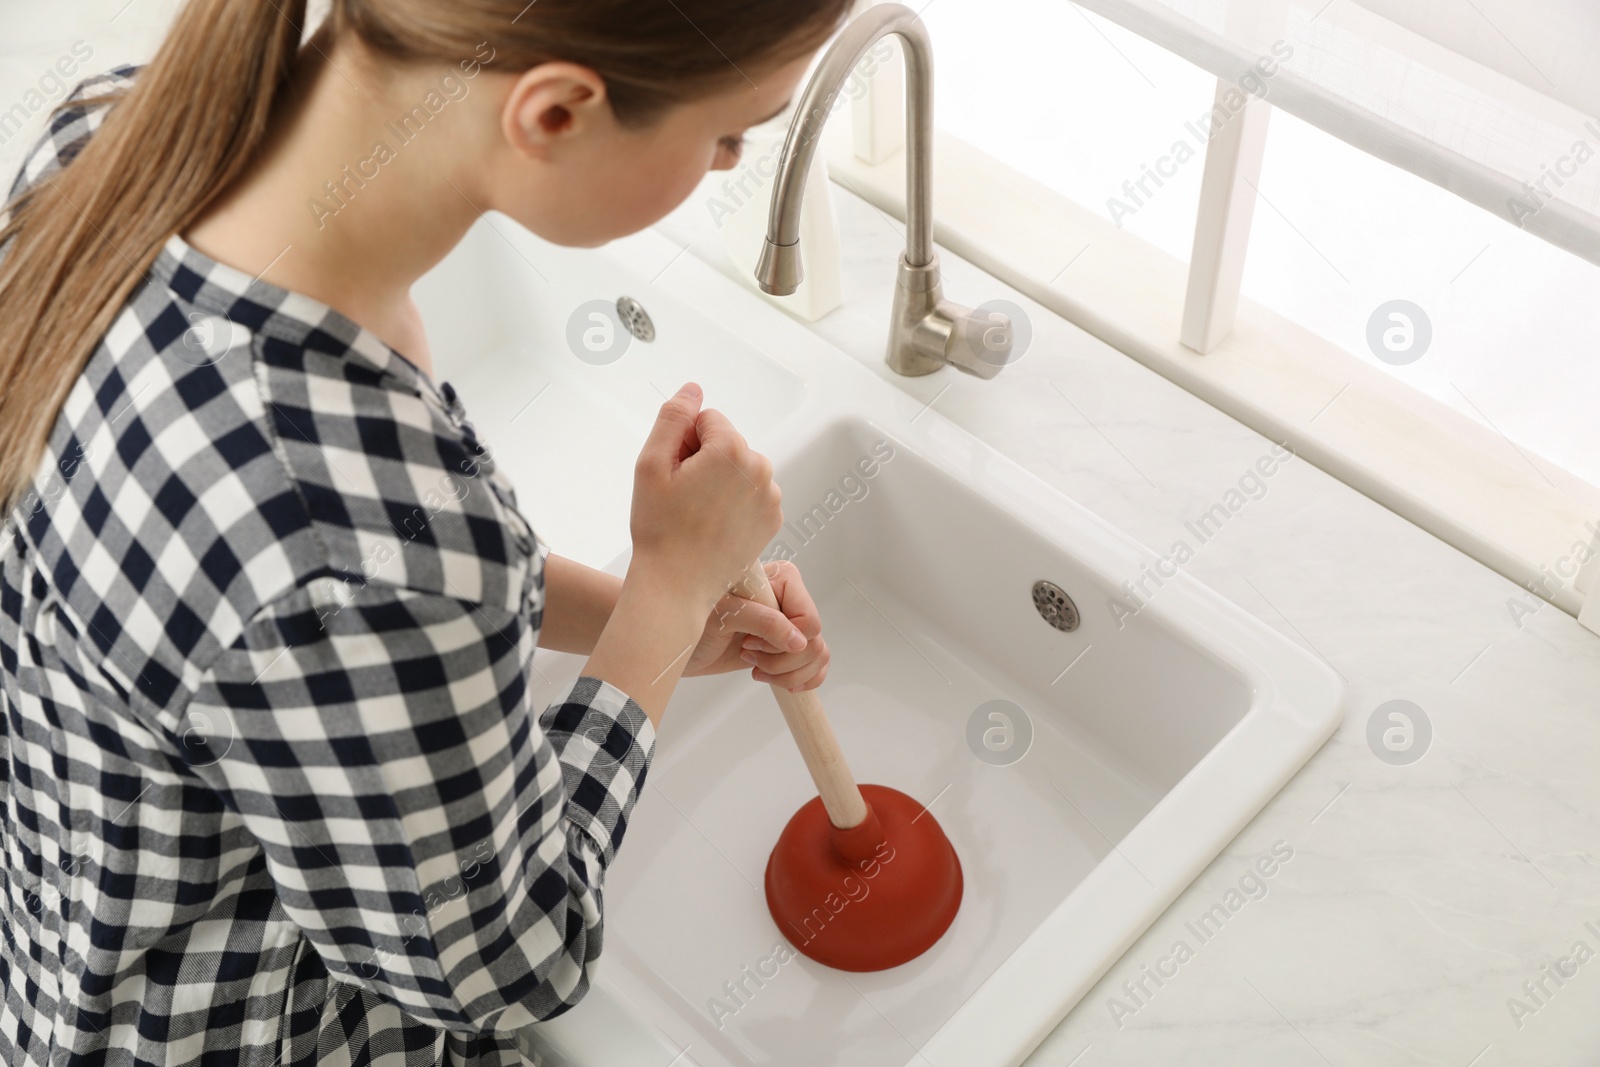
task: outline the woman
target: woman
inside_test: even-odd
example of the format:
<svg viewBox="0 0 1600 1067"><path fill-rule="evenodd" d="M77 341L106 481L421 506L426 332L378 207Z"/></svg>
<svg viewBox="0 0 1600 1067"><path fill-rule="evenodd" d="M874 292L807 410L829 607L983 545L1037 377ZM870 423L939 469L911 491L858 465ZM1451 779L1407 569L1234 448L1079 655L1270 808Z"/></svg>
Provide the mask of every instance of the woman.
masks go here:
<svg viewBox="0 0 1600 1067"><path fill-rule="evenodd" d="M679 676L752 667L752 678L802 689L820 684L829 661L815 608L793 567L769 568L781 611L746 604L728 590L782 521L770 466L689 384L663 406L635 467L631 565L622 581L553 555L534 535L448 384L436 387L409 287L491 208L558 244L593 246L651 224L683 199L708 169L733 166L744 130L784 109L813 53L844 17L845 0L334 0L328 22L301 47L304 0L191 0L151 65L98 79L61 112L19 178L0 239L0 487L9 515L0 537L0 637L6 917L0 957L0 1043L7 1063L518 1063L508 1031L576 1004L601 945L604 879L646 775L658 721ZM530 703L534 644L589 655L581 679L546 708Z"/></svg>

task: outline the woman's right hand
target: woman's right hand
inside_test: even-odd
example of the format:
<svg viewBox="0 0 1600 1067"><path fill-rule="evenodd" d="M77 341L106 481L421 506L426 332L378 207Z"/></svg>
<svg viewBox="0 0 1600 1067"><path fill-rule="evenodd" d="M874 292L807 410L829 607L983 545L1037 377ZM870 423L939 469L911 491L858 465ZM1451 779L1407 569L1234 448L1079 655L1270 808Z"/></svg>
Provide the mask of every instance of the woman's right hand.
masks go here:
<svg viewBox="0 0 1600 1067"><path fill-rule="evenodd" d="M713 409L701 410L702 395L698 386L689 382L662 406L636 464L631 520L634 565L646 568L707 605L716 602L756 559L782 525L781 492L772 478L771 461L751 448L722 413Z"/></svg>

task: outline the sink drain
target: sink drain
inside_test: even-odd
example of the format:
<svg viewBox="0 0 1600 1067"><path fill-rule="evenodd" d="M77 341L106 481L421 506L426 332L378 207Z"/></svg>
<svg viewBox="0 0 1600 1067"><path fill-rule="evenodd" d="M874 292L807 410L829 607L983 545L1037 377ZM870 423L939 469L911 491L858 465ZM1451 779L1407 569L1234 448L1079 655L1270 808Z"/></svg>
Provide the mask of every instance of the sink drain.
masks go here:
<svg viewBox="0 0 1600 1067"><path fill-rule="evenodd" d="M1080 615L1073 601L1060 586L1045 580L1038 580L1032 586L1032 597L1036 610L1045 621L1060 631L1071 632L1079 627Z"/></svg>
<svg viewBox="0 0 1600 1067"><path fill-rule="evenodd" d="M640 303L631 297L621 295L616 302L616 310L620 321L632 336L643 342L652 342L656 336L653 321Z"/></svg>

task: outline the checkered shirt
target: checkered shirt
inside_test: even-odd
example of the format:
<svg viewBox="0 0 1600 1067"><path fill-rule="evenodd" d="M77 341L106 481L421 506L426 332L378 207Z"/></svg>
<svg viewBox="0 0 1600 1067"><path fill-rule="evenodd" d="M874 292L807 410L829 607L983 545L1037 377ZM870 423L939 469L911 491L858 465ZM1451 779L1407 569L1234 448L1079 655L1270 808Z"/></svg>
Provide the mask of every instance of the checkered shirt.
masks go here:
<svg viewBox="0 0 1600 1067"><path fill-rule="evenodd" d="M653 750L654 730L638 705L609 683L583 676L540 711L530 685L542 616L546 547L519 514L511 487L474 434L454 393L334 310L211 260L173 236L116 318L65 401L33 487L0 531L0 882L5 907L0 952L0 1057L6 1064L518 1065L512 1030L561 1013L581 998L602 943L602 878L621 841ZM108 109L80 104L55 115L12 192L51 178L93 132ZM80 85L75 98L131 85L131 68Z"/></svg>

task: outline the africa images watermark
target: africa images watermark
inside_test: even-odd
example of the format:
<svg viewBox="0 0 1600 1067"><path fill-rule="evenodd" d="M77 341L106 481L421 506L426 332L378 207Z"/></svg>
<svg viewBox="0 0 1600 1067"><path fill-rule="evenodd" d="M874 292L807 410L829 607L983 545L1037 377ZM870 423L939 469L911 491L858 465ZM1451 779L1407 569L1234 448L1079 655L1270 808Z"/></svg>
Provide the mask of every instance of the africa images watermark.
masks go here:
<svg viewBox="0 0 1600 1067"><path fill-rule="evenodd" d="M850 905L866 899L872 888L870 883L898 854L886 840L878 843L872 856L859 860L856 865L859 872L844 875L837 889L829 892L801 921L789 920L795 931L790 940L796 944L810 942L826 933L830 923ZM778 976L782 965L794 959L798 954L790 944L778 942L770 953L757 961L754 971L749 964L742 967L737 978L724 981L721 996L707 998L707 1012L720 1031L727 1021L748 1006L767 983Z"/></svg>
<svg viewBox="0 0 1600 1067"><path fill-rule="evenodd" d="M60 910L65 915L65 906L70 899L60 886L45 880L41 873L37 891L24 886L19 887L22 905L36 917L43 917L47 906L53 911ZM91 856L89 847L86 843L81 850L76 848L57 862L57 866L68 879L82 870L87 874L88 861L93 860L96 870L102 869L99 859ZM80 832L67 827L69 838L76 838ZM53 905L46 898L51 896L55 897Z"/></svg>
<svg viewBox="0 0 1600 1067"><path fill-rule="evenodd" d="M1511 221L1520 228L1525 228L1527 223L1555 198L1556 192L1546 186L1552 182L1557 191L1567 183L1564 179L1574 178L1582 167L1595 157L1597 150L1587 141L1580 138L1573 142L1567 154L1558 157L1553 164L1541 164L1541 175L1536 180L1522 182L1522 199L1511 197L1506 200L1507 213ZM1600 123L1591 118L1584 125L1584 129L1600 141Z"/></svg>
<svg viewBox="0 0 1600 1067"><path fill-rule="evenodd" d="M1227 923L1249 903L1264 900L1269 892L1269 882L1294 856L1294 849L1281 839L1273 844L1270 851L1257 857L1246 871L1224 892L1222 899L1200 914L1198 918L1183 924L1196 943L1191 947L1187 938L1180 938L1152 964L1141 965L1138 977L1123 981L1120 995L1108 996L1106 1005L1116 1028L1122 1029L1127 1020L1146 1008L1164 985L1178 976L1183 965L1194 958L1198 949L1216 938Z"/></svg>
<svg viewBox="0 0 1600 1067"><path fill-rule="evenodd" d="M1506 607L1515 626L1521 630L1526 618L1537 613L1564 588L1574 582L1585 564L1593 559L1600 544L1600 526L1592 519L1583 525L1593 539L1590 543L1580 540L1574 541L1567 553L1551 564L1540 565L1540 578L1528 580L1524 585L1528 592L1524 598L1507 597Z"/></svg>
<svg viewBox="0 0 1600 1067"><path fill-rule="evenodd" d="M1534 978L1523 981L1519 996L1507 997L1506 1006L1512 1021L1519 1031L1524 1027L1528 1018L1536 1015L1554 999L1569 982L1577 978L1581 967L1595 957L1595 950L1582 938L1575 940L1568 953L1542 965ZM1600 922L1590 921L1584 923L1584 930L1600 942Z"/></svg>
<svg viewBox="0 0 1600 1067"><path fill-rule="evenodd" d="M384 566L401 556L400 549L431 529L431 521L453 505L462 503L471 492L473 483L492 460L492 454L486 445L480 455L463 459L459 462L460 473L447 469L441 472L437 484L420 495L416 507L397 522L390 520L399 537L399 549L387 539L376 540L359 562L359 575L314 579L309 586L319 626L325 630L327 621L353 603L358 589L375 580Z"/></svg>
<svg viewBox="0 0 1600 1067"><path fill-rule="evenodd" d="M786 141L777 142L755 160L742 162L722 183L719 196L708 198L707 206L713 222L720 230L725 219L733 215L748 202L759 197L776 174ZM796 148L818 135L829 117L847 103L862 98L868 92L868 80L895 54L892 42L885 38L875 43L864 55L843 85L801 124L800 136L796 141Z"/></svg>
<svg viewBox="0 0 1600 1067"><path fill-rule="evenodd" d="M1186 538L1179 538L1167 553L1151 564L1142 564L1140 578L1121 583L1125 599L1112 596L1107 599L1107 605L1120 630L1143 610L1161 588L1195 557L1199 549L1215 538L1225 524L1252 502L1264 498L1269 490L1268 480L1277 473L1283 464L1294 458L1294 452L1283 445L1274 444L1270 450L1255 461L1223 496L1196 520L1185 522L1185 529L1194 537L1194 545Z"/></svg>
<svg viewBox="0 0 1600 1067"><path fill-rule="evenodd" d="M882 466L895 458L895 450L887 440L878 439L867 454L858 457L838 480L837 487L828 489L821 502L802 512L797 520L786 519L780 531L782 535L759 558L760 563L793 561L799 551L819 537L824 529L839 516L850 503L865 500L870 493L869 481L881 472ZM742 602L737 608L718 609L717 616L719 633L730 626L728 620L743 607ZM736 580L728 583L725 592L748 598L749 593L738 588L743 582Z"/></svg>
<svg viewBox="0 0 1600 1067"><path fill-rule="evenodd" d="M323 195L308 198L307 205L319 229L324 228L328 219L337 215L354 200L367 183L378 178L382 168L397 158L399 151L417 139L431 122L451 103L463 100L470 94L470 83L495 56L495 50L486 42L479 44L473 56L458 63L461 77L448 73L441 78L436 89L432 89L400 116L385 125L395 144L383 139L375 141L367 155L343 167L338 176L323 182Z"/></svg>
<svg viewBox="0 0 1600 1067"><path fill-rule="evenodd" d="M41 512L46 506L64 496L78 471L93 466L104 454L105 434L75 436L68 451L54 457L48 471L42 474L14 506L12 513L20 524ZM250 332L234 323L224 315L208 314L192 311L188 314L189 328L181 335L180 342L167 350L181 362L193 367L205 367L216 363L231 352L246 346L252 341ZM138 390L116 414L107 416L105 428L113 428L128 414L135 412L138 401L151 386L147 384Z"/></svg>
<svg viewBox="0 0 1600 1067"><path fill-rule="evenodd" d="M882 464L890 462L896 455L895 448L886 440L880 439L873 444L869 453L858 458L837 481L837 488L830 488L819 503L800 513L796 519L786 519L780 530L780 536L762 556L762 562L793 560L800 549L815 540L829 524L837 518L850 503L865 500L870 492L869 482L880 473Z"/></svg>
<svg viewBox="0 0 1600 1067"><path fill-rule="evenodd" d="M465 860L457 859L457 873L446 876L435 888L422 892L423 907L403 916L401 924L411 932L400 935L402 947L415 938L432 934L428 924L449 902L465 898L469 891L469 884L495 855L494 848L489 839L482 839L475 847L470 857ZM401 953L374 947L362 961L350 963L352 971L358 971L369 980L377 980L386 962ZM453 880L459 882L459 892L447 888Z"/></svg>
<svg viewBox="0 0 1600 1067"><path fill-rule="evenodd" d="M1126 198L1109 197L1106 204L1111 220L1121 229L1125 218L1134 214L1154 197L1155 193L1148 186L1152 181L1158 190L1185 164L1203 151L1208 144L1245 110L1249 96L1267 99L1267 80L1279 73L1279 61L1287 61L1294 55L1294 47L1280 38L1271 45L1271 56L1263 55L1235 81L1235 86L1222 95L1221 99L1195 120L1184 122L1184 129L1189 138L1174 141L1168 153L1157 158L1154 165L1142 164L1140 177L1124 181L1122 191Z"/></svg>
<svg viewBox="0 0 1600 1067"><path fill-rule="evenodd" d="M744 964L736 978L724 981L721 995L708 998L706 1003L707 1013L720 1031L724 1028L728 1019L736 1015L747 1006L765 986L779 975L781 967L798 957L798 953L787 942L778 941L769 954L758 959L754 965Z"/></svg>
<svg viewBox="0 0 1600 1067"><path fill-rule="evenodd" d="M94 48L82 39L71 44L69 53L61 55L22 95L21 99L0 114L0 146L4 145L24 130L36 114L67 97L71 83L66 80L73 77L94 55Z"/></svg>

